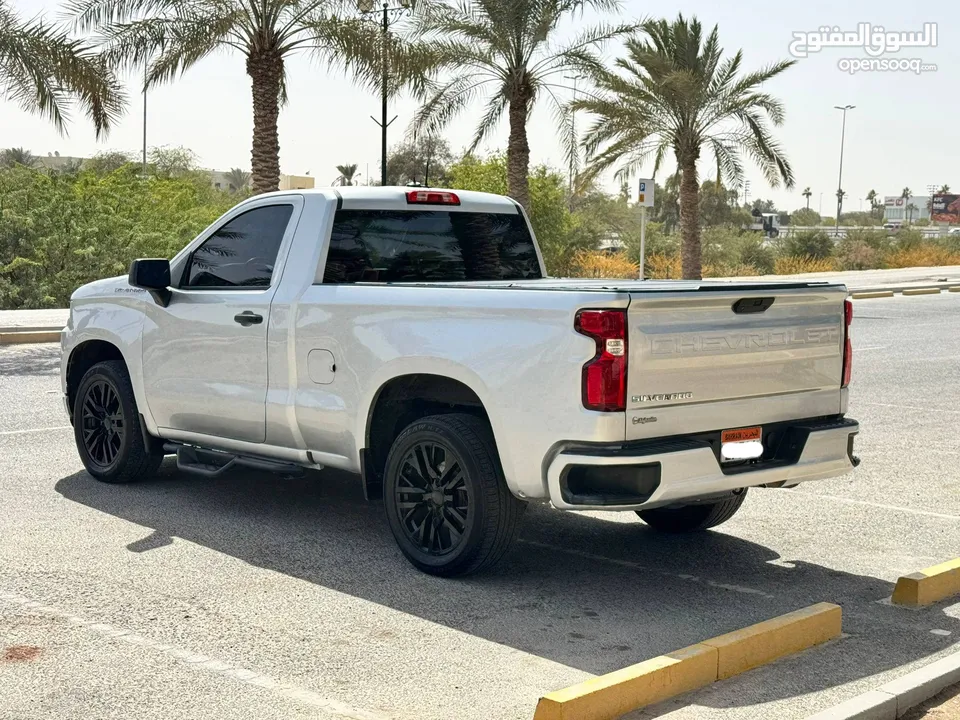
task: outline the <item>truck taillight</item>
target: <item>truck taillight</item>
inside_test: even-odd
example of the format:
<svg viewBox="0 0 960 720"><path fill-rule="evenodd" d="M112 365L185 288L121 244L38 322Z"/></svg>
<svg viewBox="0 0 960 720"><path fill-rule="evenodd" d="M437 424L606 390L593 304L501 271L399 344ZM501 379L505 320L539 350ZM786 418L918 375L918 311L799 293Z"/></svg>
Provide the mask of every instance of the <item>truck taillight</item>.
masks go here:
<svg viewBox="0 0 960 720"><path fill-rule="evenodd" d="M596 355L582 367L582 402L586 409L605 412L621 412L626 410L627 369L628 353L626 327L626 312L622 310L584 310L577 313L575 320L575 331L592 338L596 341Z"/></svg>
<svg viewBox="0 0 960 720"><path fill-rule="evenodd" d="M853 309L852 300L846 299L844 307L844 343L843 358L842 387L847 387L851 381L852 361L852 345L850 335L850 328L853 316Z"/></svg>

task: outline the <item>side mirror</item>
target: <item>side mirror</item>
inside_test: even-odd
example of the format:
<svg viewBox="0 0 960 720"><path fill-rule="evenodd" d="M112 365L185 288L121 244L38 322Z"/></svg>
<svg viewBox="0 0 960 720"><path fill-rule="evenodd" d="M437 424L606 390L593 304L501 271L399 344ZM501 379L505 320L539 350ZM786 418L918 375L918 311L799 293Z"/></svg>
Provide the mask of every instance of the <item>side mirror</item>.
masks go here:
<svg viewBox="0 0 960 720"><path fill-rule="evenodd" d="M172 294L169 289L171 282L171 274L169 261L165 259L136 259L131 264L129 272L128 281L131 286L147 290L159 305L166 307L169 303Z"/></svg>

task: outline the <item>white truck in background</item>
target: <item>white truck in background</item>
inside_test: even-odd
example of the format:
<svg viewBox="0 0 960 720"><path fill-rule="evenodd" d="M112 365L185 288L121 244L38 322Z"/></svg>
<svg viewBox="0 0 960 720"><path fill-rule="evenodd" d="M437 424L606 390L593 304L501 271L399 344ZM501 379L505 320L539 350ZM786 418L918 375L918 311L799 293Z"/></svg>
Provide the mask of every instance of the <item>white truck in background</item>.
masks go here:
<svg viewBox="0 0 960 720"><path fill-rule="evenodd" d="M332 466L360 474L366 496L382 496L388 522L402 552L420 570L443 576L468 574L496 562L511 544L526 502L548 502L560 510L634 510L652 527L668 532L706 530L732 517L750 487L778 488L843 474L859 463L852 451L859 424L845 416L851 363L850 307L844 286L824 283L642 282L548 278L526 216L517 202L483 193L425 189L349 187L261 194L234 207L172 259L136 259L127 276L93 282L75 291L62 341L62 388L80 457L93 478L119 484L148 477L172 453L181 470L215 477L239 465L284 473Z"/></svg>

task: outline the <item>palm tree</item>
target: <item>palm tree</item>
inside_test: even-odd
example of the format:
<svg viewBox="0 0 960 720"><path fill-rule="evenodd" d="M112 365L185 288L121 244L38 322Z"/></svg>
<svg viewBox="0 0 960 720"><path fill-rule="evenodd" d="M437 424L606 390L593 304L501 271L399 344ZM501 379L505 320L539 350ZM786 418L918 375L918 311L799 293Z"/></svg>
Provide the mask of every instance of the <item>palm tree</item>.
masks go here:
<svg viewBox="0 0 960 720"><path fill-rule="evenodd" d="M869 202L870 206L870 216L872 217L876 212L877 206L878 208L877 194L875 190L871 189L867 194L865 198Z"/></svg>
<svg viewBox="0 0 960 720"><path fill-rule="evenodd" d="M243 55L252 85L253 124L252 177L255 194L278 189L280 173L277 122L280 108L286 99L286 60L297 52L307 52L333 66L351 70L364 85L380 87L380 29L374 24L353 17L339 18L333 13L340 3L335 0L73 0L68 4L76 28L83 31L99 28L105 57L127 70L149 65L145 81L146 86L172 81L199 61L218 51L236 51ZM397 55L392 65L391 83L411 82L408 70L419 61L406 62L400 45L390 50Z"/></svg>
<svg viewBox="0 0 960 720"><path fill-rule="evenodd" d="M340 185L352 186L358 168L358 164L347 164L335 166L337 170L340 174Z"/></svg>
<svg viewBox="0 0 960 720"><path fill-rule="evenodd" d="M950 186L947 184L945 184L940 187L938 194L948 194L950 191Z"/></svg>
<svg viewBox="0 0 960 720"><path fill-rule="evenodd" d="M905 187L902 192L900 197L904 200L904 211L908 224L910 220L908 213L909 209L909 201L912 196L912 192L909 187Z"/></svg>
<svg viewBox="0 0 960 720"><path fill-rule="evenodd" d="M39 161L38 157L34 155L28 150L20 147L6 149L0 152L0 167L4 167L11 168L19 165L24 167L31 168L36 167Z"/></svg>
<svg viewBox="0 0 960 720"><path fill-rule="evenodd" d="M907 204L908 219L908 223L912 223L912 217L914 212L920 208L913 203Z"/></svg>
<svg viewBox="0 0 960 720"><path fill-rule="evenodd" d="M249 184L251 176L250 173L238 168L233 168L226 174L225 178L229 187L233 191L238 192L247 188Z"/></svg>
<svg viewBox="0 0 960 720"><path fill-rule="evenodd" d="M106 135L122 114L125 97L115 76L87 44L73 39L43 20L22 21L4 0L0 0L0 97L14 101L24 110L50 120L61 134L65 134L69 116L66 105L74 99L93 122L98 139Z"/></svg>
<svg viewBox="0 0 960 720"><path fill-rule="evenodd" d="M661 167L668 153L673 153L681 174L680 212L681 216L683 278L700 279L701 275L698 162L706 150L713 154L718 180L725 178L730 186L740 186L744 174L742 157L744 153L760 167L772 188L782 182L790 189L794 183L793 170L767 124L779 126L785 116L781 102L760 89L761 85L789 68L795 61L781 61L754 72L741 75L742 51L724 60L716 26L706 38L696 17L688 21L681 13L675 21L646 21L640 26L645 37L631 37L626 43L626 55L615 62L624 75L601 68L593 73L599 94L573 102L572 107L593 113L596 117L583 142L591 160L588 172L595 176L619 162L618 177L630 176L652 158L654 174Z"/></svg>
<svg viewBox="0 0 960 720"><path fill-rule="evenodd" d="M809 208L810 199L813 193L808 185L801 194L805 197L806 201L806 209L810 210Z"/></svg>
<svg viewBox="0 0 960 720"><path fill-rule="evenodd" d="M599 25L582 29L570 40L559 43L559 25L578 20L584 10L611 11L619 10L619 0L475 0L454 5L436 4L415 18L411 36L429 49L433 72L449 72L451 77L427 83L414 95L423 102L413 121L414 134L436 134L476 99L485 98L485 107L469 149L473 151L494 132L505 110L508 115L510 130L507 151L507 193L529 209L529 148L526 123L538 101L545 98L552 108L558 129L570 127L568 107L555 91L562 87L563 75L602 71L603 65L596 51L608 40L630 32L634 26L627 24ZM563 135L569 162L577 148L568 131Z"/></svg>

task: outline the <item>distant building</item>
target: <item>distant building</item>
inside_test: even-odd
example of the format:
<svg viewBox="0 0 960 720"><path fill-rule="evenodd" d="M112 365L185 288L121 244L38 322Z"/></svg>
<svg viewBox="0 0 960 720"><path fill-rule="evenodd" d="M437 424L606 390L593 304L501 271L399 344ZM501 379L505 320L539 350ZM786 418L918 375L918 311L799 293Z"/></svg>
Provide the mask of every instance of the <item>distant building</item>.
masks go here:
<svg viewBox="0 0 960 720"><path fill-rule="evenodd" d="M908 200L898 196L884 196L884 221L904 223L930 219L930 196L913 196ZM912 205L916 208L908 212L908 205Z"/></svg>
<svg viewBox="0 0 960 720"><path fill-rule="evenodd" d="M87 162L87 158L64 156L58 154L48 153L47 157L38 157L38 165L49 170L62 170L70 168L78 168Z"/></svg>
<svg viewBox="0 0 960 720"><path fill-rule="evenodd" d="M315 186L315 177L309 176L281 175L279 186L279 190L292 190L313 189Z"/></svg>
<svg viewBox="0 0 960 720"><path fill-rule="evenodd" d="M311 189L315 187L315 178L308 176L280 175L279 190L290 190ZM226 191L234 191L239 190L231 185L229 178L229 171L215 171L210 171L211 183L214 188Z"/></svg>

